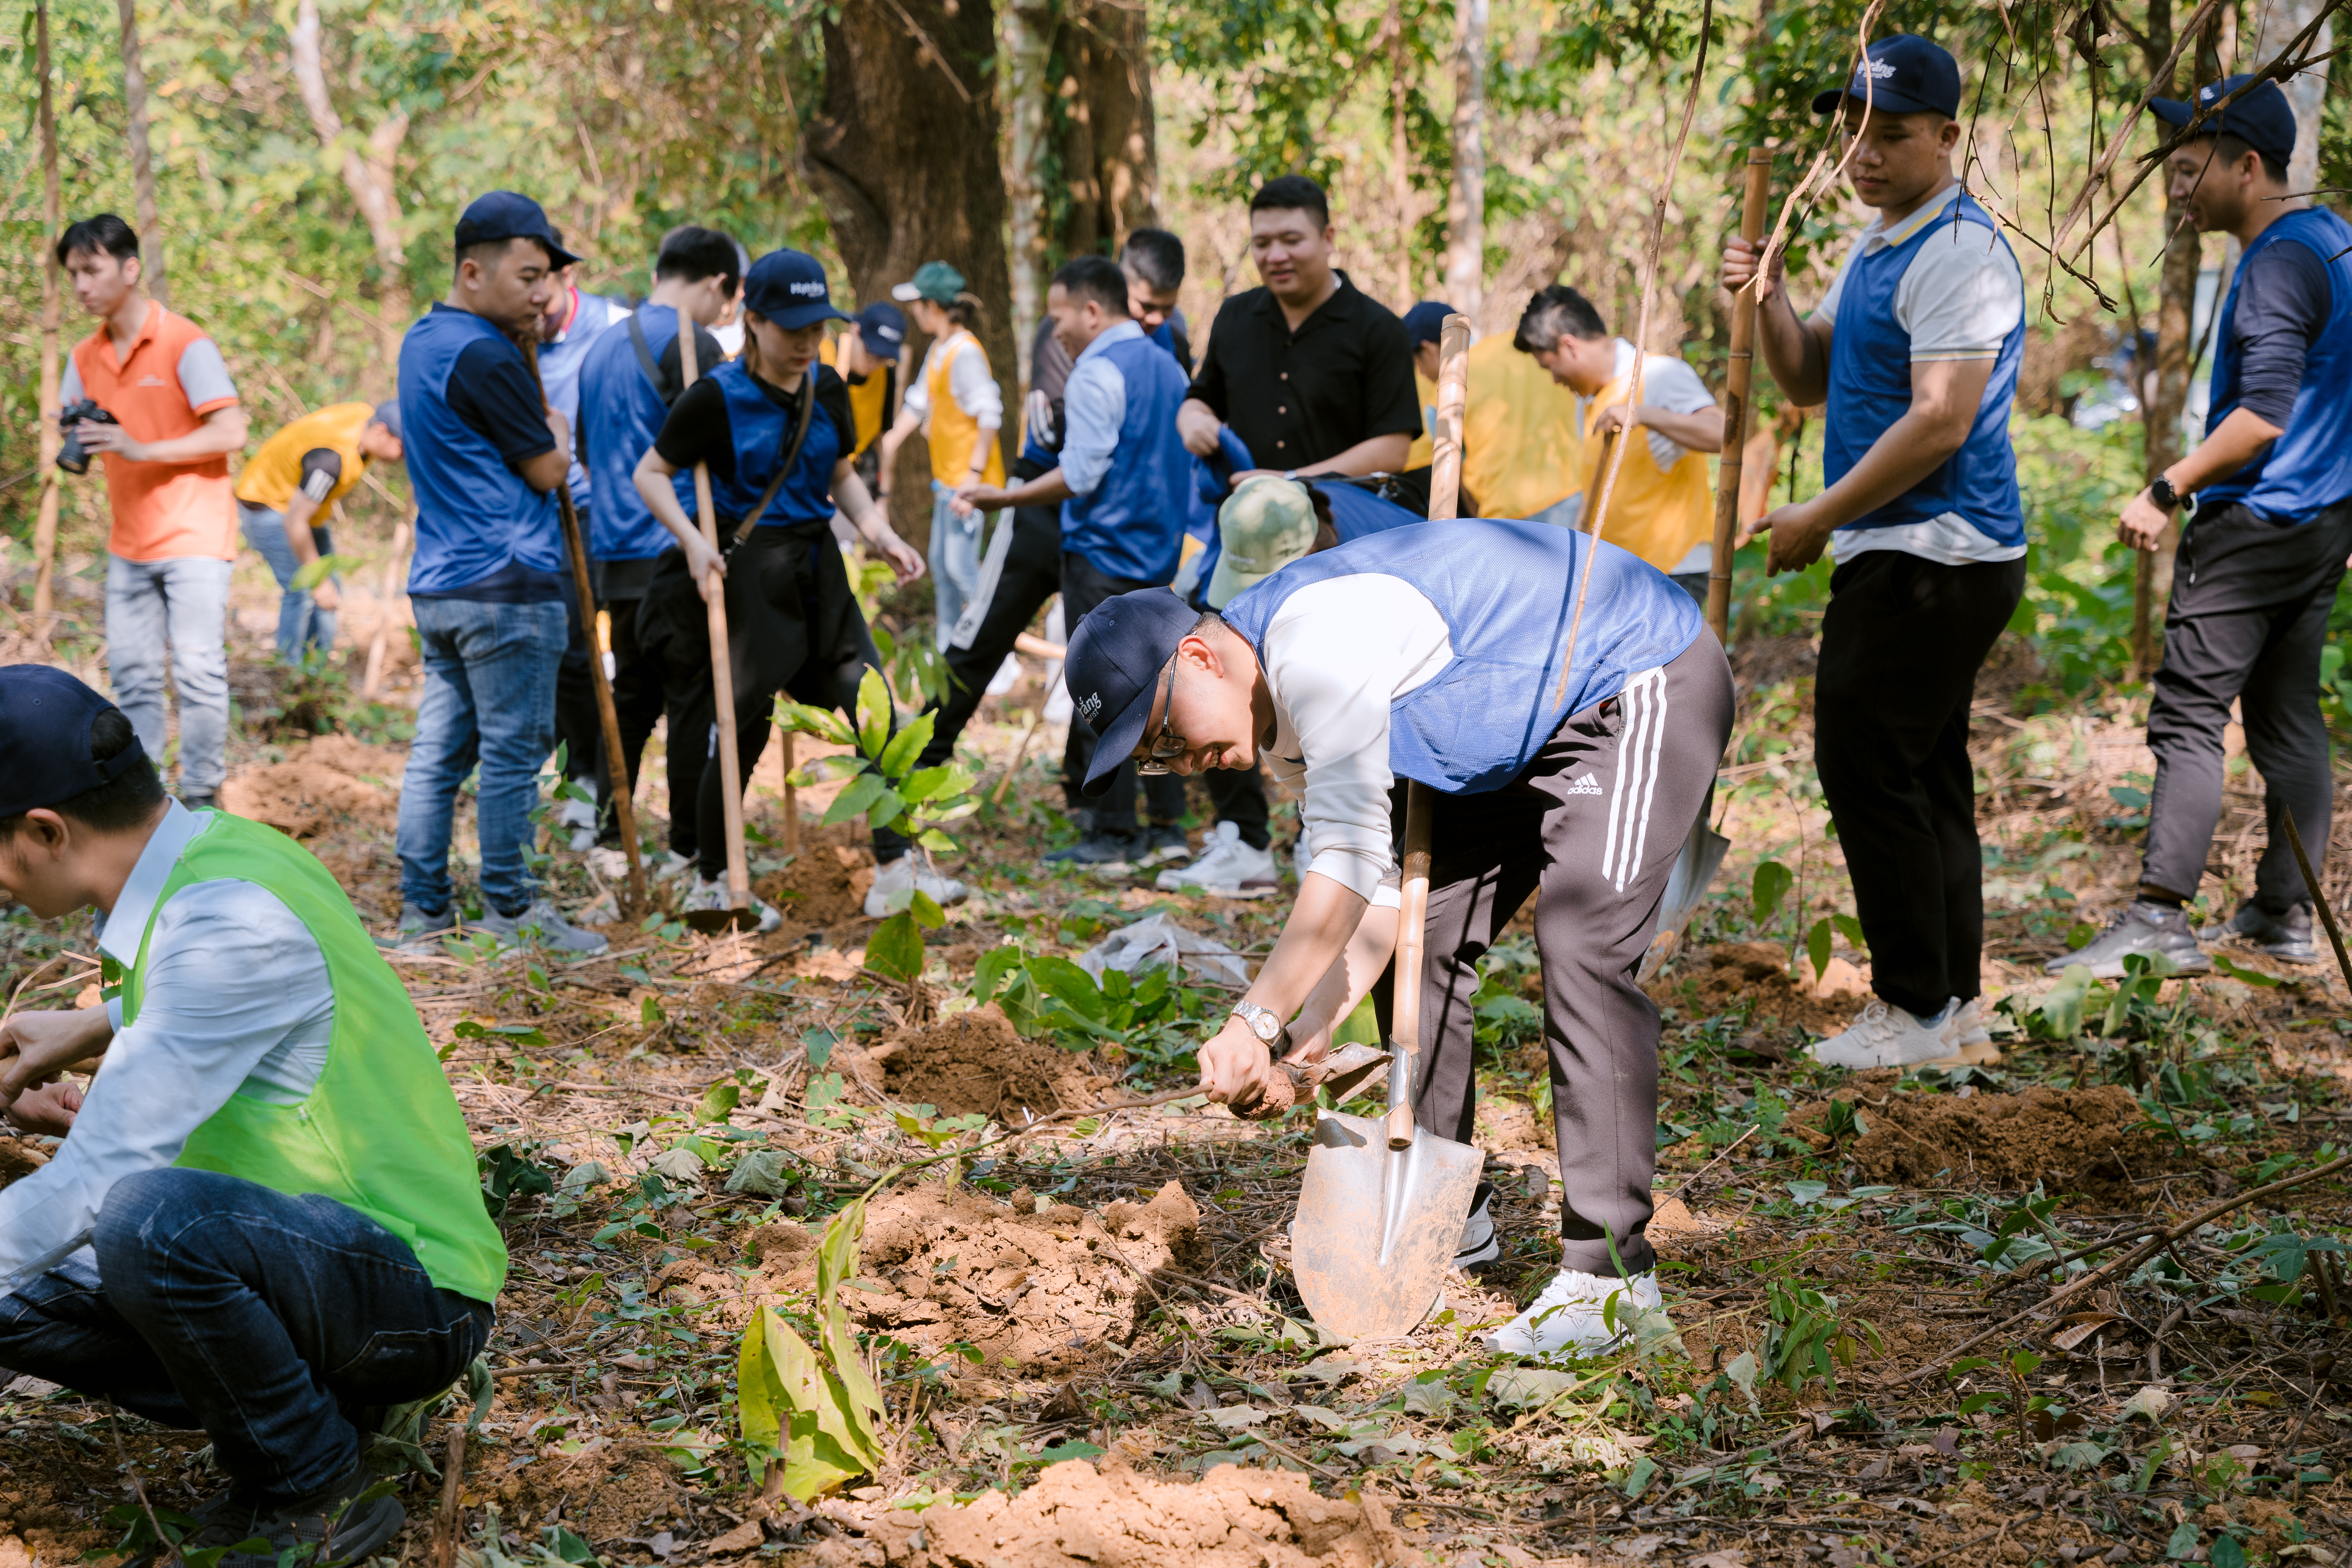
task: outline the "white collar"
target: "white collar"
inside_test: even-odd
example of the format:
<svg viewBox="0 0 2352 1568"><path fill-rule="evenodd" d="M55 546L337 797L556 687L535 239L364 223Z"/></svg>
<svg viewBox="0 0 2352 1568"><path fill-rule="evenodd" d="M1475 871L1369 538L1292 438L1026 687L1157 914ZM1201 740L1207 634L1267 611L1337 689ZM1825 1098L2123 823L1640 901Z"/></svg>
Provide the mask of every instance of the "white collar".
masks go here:
<svg viewBox="0 0 2352 1568"><path fill-rule="evenodd" d="M134 963L158 900L187 845L207 826L209 821L167 797L166 812L154 828L117 899L112 914L102 919L99 944L101 952L127 968Z"/></svg>
<svg viewBox="0 0 2352 1568"><path fill-rule="evenodd" d="M1076 358L1081 362L1118 342L1141 338L1143 334L1139 324L1129 319L1107 329L1089 342Z"/></svg>
<svg viewBox="0 0 2352 1568"><path fill-rule="evenodd" d="M1883 215L1875 216L1862 233L1861 243L1865 254L1903 245L1938 216L1946 214L1961 195L1962 186L1956 182L1894 226L1886 226Z"/></svg>

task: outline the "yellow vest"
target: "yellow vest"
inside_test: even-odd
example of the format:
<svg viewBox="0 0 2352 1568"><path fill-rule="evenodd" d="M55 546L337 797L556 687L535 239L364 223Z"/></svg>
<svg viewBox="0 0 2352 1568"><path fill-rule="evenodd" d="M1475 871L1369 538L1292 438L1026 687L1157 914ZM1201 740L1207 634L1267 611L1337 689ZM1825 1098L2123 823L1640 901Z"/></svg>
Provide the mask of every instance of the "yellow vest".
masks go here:
<svg viewBox="0 0 2352 1568"><path fill-rule="evenodd" d="M1713 505L1706 455L1687 449L1670 469L1660 470L1649 443L1646 426L1632 426L1619 439L1628 444L1612 496L1601 537L1633 552L1661 571L1672 571L1699 542L1712 537ZM1589 531L1601 481L1599 463L1607 446L1592 427L1602 410L1625 401L1631 386L1631 374L1607 386L1588 403L1584 526Z"/></svg>
<svg viewBox="0 0 2352 1568"><path fill-rule="evenodd" d="M935 479L951 489L971 479L970 464L980 425L957 404L950 390L950 369L957 354L968 352L981 354L985 367L985 353L975 337L960 329L932 357L925 380L930 410L925 426ZM980 479L990 487L1002 487L1005 479L1000 443L992 439L987 445L986 464Z"/></svg>
<svg viewBox="0 0 2352 1568"><path fill-rule="evenodd" d="M357 447L360 436L374 416L373 405L362 401L330 405L289 424L261 446L243 468L234 487L236 498L258 507L283 512L299 486L304 454L323 447L337 452L341 458L341 474L320 508L321 511L358 484L368 461Z"/></svg>
<svg viewBox="0 0 2352 1568"><path fill-rule="evenodd" d="M1469 349L1463 481L1486 518L1527 518L1578 492L1583 486L1583 436L1573 394L1557 384L1532 357L1513 348L1509 334L1496 333L1479 340ZM1436 395L1435 384L1415 374L1424 416L1424 433L1412 446L1405 467L1417 468L1433 461L1431 435Z"/></svg>
<svg viewBox="0 0 2352 1568"><path fill-rule="evenodd" d="M854 382L844 376L856 426L856 438L851 457L860 456L883 433L891 412L885 404L889 391L887 369L879 375L870 375L863 382ZM836 337L827 337L820 346L820 362L839 371Z"/></svg>

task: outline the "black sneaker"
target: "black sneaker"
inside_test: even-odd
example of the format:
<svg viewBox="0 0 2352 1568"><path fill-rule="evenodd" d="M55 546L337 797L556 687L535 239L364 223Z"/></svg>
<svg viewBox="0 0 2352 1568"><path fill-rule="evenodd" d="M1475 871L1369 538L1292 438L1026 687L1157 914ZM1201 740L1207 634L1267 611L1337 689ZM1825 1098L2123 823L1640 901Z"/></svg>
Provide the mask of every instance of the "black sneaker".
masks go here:
<svg viewBox="0 0 2352 1568"><path fill-rule="evenodd" d="M2210 973L2211 963L2200 947L2181 907L2137 899L2111 921L2104 932L2081 950L2056 957L2045 963L2045 972L2058 975L2074 964L2085 964L2096 979L2116 979L2125 976L2124 959L2135 954L2169 959L2174 974L2200 974Z"/></svg>
<svg viewBox="0 0 2352 1568"><path fill-rule="evenodd" d="M2197 933L2203 942L2215 942L2234 937L2242 939L2268 956L2290 964L2312 964L2319 962L2313 933L2314 915L2312 905L2298 902L2283 916L2273 916L2251 900L2242 904L2228 922L2204 928Z"/></svg>
<svg viewBox="0 0 2352 1568"><path fill-rule="evenodd" d="M1492 1183L1482 1180L1476 1188L1469 1214L1465 1221L1453 1262L1454 1269L1464 1271L1496 1260L1501 1253L1499 1238L1492 1221L1490 1207L1494 1188Z"/></svg>
<svg viewBox="0 0 2352 1568"><path fill-rule="evenodd" d="M1072 845L1047 853L1042 858L1048 865L1074 865L1099 872L1120 873L1130 868L1136 847L1133 838L1098 832L1083 838Z"/></svg>
<svg viewBox="0 0 2352 1568"><path fill-rule="evenodd" d="M379 1480L362 1461L330 1487L295 1502L257 1507L220 1498L208 1504L198 1516L203 1526L180 1543L183 1552L226 1547L215 1568L276 1568L286 1553L296 1552L308 1568L328 1568L363 1562L394 1539L406 1521L404 1507L391 1495L367 1496Z"/></svg>
<svg viewBox="0 0 2352 1568"><path fill-rule="evenodd" d="M1191 859L1193 851L1189 839L1180 824L1154 824L1148 827L1145 837L1145 852L1138 864L1145 868L1171 864Z"/></svg>

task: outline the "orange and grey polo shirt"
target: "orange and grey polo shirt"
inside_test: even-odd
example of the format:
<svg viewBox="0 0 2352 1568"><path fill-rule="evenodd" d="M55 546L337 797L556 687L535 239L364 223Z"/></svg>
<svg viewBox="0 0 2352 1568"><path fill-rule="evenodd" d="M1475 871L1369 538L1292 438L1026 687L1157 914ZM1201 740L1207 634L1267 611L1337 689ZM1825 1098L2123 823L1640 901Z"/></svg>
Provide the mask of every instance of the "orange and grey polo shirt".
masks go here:
<svg viewBox="0 0 2352 1568"><path fill-rule="evenodd" d="M138 441L159 441L190 435L201 426L204 415L240 401L216 344L191 321L150 300L146 320L127 353L119 353L104 325L73 349L60 392L64 405L87 395L105 409ZM178 557L235 558L237 525L228 458L223 455L186 464L133 463L109 452L103 458L112 520L108 549L127 560L145 562Z"/></svg>

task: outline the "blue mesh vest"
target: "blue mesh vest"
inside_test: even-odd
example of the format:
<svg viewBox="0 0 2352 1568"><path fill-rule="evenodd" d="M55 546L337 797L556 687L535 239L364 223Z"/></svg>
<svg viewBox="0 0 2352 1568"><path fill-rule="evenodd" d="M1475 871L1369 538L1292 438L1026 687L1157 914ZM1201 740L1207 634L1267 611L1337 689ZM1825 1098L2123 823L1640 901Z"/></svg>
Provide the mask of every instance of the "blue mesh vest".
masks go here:
<svg viewBox="0 0 2352 1568"><path fill-rule="evenodd" d="M1175 574L1187 520L1186 500L1192 460L1176 431L1175 417L1190 384L1171 353L1145 337L1138 336L1092 351L1119 374L1125 386L1125 411L1110 466L1091 495L1066 500L1061 507L1063 546L1109 575L1151 584L1167 584Z"/></svg>
<svg viewBox="0 0 2352 1568"><path fill-rule="evenodd" d="M739 360L721 366L709 376L724 395L736 460L732 479L711 474L713 506L718 518L731 523L745 519L772 479L796 428L797 406L788 409L771 399ZM755 524L781 528L830 520L835 510L830 491L834 467L854 441L854 432L837 431L822 399L812 412L806 437L791 473ZM696 514L691 469L676 477L681 502L690 518ZM808 377L832 376L830 369L813 363L805 374Z"/></svg>
<svg viewBox="0 0 2352 1568"><path fill-rule="evenodd" d="M675 545L675 539L637 494L633 477L637 464L654 444L668 410L640 363L625 320L593 341L581 364L579 432L596 500L589 517L588 553L595 560L615 561L653 559ZM676 338L678 314L673 307L648 302L638 309L637 321L657 365ZM686 511L695 516L690 498Z"/></svg>
<svg viewBox="0 0 2352 1568"><path fill-rule="evenodd" d="M1911 337L1895 318L1895 297L1905 274L1929 237L1956 220L1990 229L1995 242L2008 248L1982 208L1964 192L1942 213L1898 245L1854 257L1839 300L1831 345L1823 458L1824 486L1843 479L1886 430L1908 412L1912 404ZM1960 448L1906 493L1843 526L1855 531L1919 523L1954 513L1996 543L2011 546L2024 543L2022 504L2008 427L2025 335L2022 319L2003 342L1970 432Z"/></svg>
<svg viewBox="0 0 2352 1568"><path fill-rule="evenodd" d="M416 501L415 547L407 587L411 593L445 593L471 584L517 561L536 571L556 574L565 569L555 496L535 491L508 465L489 438L461 419L448 405L447 385L459 354L477 342L495 342L520 360L520 352L493 323L478 315L436 304L404 334L399 356L398 384L407 474Z"/></svg>
<svg viewBox="0 0 2352 1568"><path fill-rule="evenodd" d="M1371 534L1294 563L1237 595L1223 611L1224 620L1255 649L1286 599L1306 586L1346 575L1383 574L1402 579L1430 599L1448 626L1454 658L1435 677L1392 703L1390 761L1393 773L1456 795L1494 791L1516 780L1566 719L1617 694L1631 675L1671 662L1697 639L1704 622L1689 595L1636 556L1603 541L1598 549L1564 700L1556 701L1579 574L1592 541L1580 532L1530 521L1474 519L1414 524Z"/></svg>
<svg viewBox="0 0 2352 1568"><path fill-rule="evenodd" d="M2233 333L2233 317L2248 263L2272 244L2296 243L2309 247L2327 265L2332 305L2326 324L2308 348L2303 379L2283 436L2241 470L2198 492L2200 510L2234 500L2274 522L2302 522L2322 509L2352 496L2352 225L2323 208L2292 211L2273 222L2245 250L2223 309L2213 359L2208 437L2240 404L2241 349Z"/></svg>

